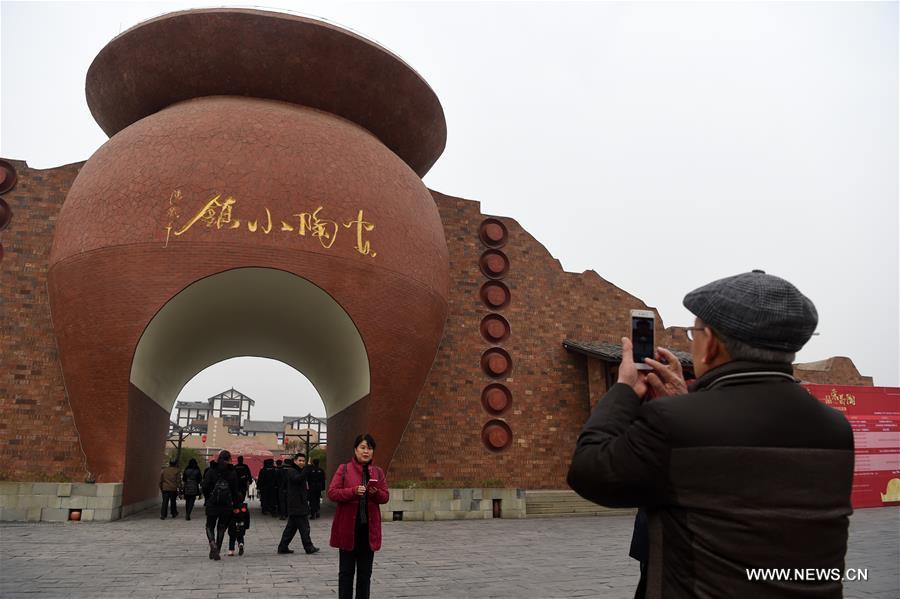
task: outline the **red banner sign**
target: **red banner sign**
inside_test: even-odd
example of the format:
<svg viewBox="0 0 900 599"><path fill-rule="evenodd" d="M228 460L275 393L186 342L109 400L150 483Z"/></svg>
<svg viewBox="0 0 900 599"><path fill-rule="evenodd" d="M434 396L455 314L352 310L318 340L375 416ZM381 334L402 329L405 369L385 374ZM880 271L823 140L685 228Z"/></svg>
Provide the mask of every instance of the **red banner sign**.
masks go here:
<svg viewBox="0 0 900 599"><path fill-rule="evenodd" d="M804 384L806 388L822 402L844 413L852 427L855 446L855 466L851 500L854 508L900 505L900 388L882 387L838 386L814 384Z"/></svg>

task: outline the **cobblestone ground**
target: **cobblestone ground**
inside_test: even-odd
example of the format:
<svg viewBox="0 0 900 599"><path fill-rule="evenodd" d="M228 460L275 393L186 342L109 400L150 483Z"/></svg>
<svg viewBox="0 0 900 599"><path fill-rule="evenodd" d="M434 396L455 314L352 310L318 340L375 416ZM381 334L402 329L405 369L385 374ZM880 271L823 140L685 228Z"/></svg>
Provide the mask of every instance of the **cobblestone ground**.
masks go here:
<svg viewBox="0 0 900 599"><path fill-rule="evenodd" d="M293 541L294 555L275 555L275 548L284 522L254 513L245 556L208 560L201 505L193 520L159 520L158 512L148 511L112 523L0 524L0 595L5 599L47 597L105 598L236 598L258 593L267 599L280 597L303 598L336 597L337 551L328 547L329 517L311 522L313 540L323 551L310 557L302 553L299 538ZM457 598L565 598L572 597L631 598L636 581L636 563L626 557L632 524L631 517L608 517L435 522L392 522L384 524L384 549L376 554L371 593L374 597ZM900 508L859 510L852 518L847 567L868 569L868 581L845 584L845 597L900 598Z"/></svg>

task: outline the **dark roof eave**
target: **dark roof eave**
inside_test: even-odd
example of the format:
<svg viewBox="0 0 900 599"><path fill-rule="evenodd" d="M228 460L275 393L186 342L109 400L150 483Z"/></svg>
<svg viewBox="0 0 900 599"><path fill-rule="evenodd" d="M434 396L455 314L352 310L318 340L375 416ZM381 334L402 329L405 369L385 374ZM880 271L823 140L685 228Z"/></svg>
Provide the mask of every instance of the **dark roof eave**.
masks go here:
<svg viewBox="0 0 900 599"><path fill-rule="evenodd" d="M563 341L563 346L568 352L582 354L608 363L617 364L621 363L621 356L622 350L621 345L603 342L587 342L567 339ZM683 366L693 367L692 357L685 352L679 351L673 351Z"/></svg>

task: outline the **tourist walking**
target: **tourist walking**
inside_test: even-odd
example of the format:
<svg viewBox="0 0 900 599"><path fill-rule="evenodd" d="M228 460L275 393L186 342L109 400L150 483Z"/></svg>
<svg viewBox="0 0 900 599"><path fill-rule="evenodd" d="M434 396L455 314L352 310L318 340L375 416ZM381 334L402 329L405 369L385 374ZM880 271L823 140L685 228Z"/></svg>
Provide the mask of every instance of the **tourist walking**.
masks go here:
<svg viewBox="0 0 900 599"><path fill-rule="evenodd" d="M287 521L277 550L278 554L288 554L294 552L288 547L295 535L299 531L304 549L307 554L312 554L320 551L313 544L310 536L308 494L308 478L310 470L306 465L306 456L299 452L293 459L289 458L283 463L283 474L286 491L286 507Z"/></svg>
<svg viewBox="0 0 900 599"><path fill-rule="evenodd" d="M202 475L196 459L191 458L185 470L182 475L182 486L185 502L185 520L191 520L191 515L197 497L200 493L202 479Z"/></svg>
<svg viewBox="0 0 900 599"><path fill-rule="evenodd" d="M237 463L235 466L235 470L238 477L240 490L242 497L242 501L246 498L249 487L253 480L252 474L249 467L244 462L243 456L237 456Z"/></svg>
<svg viewBox="0 0 900 599"><path fill-rule="evenodd" d="M320 517L320 513L321 493L326 489L325 482L325 475L324 471L319 465L319 459L313 459L309 474L309 493L310 519L316 519Z"/></svg>
<svg viewBox="0 0 900 599"><path fill-rule="evenodd" d="M257 485L261 507L262 514L271 514L275 508L273 507L274 487L274 461L271 457L264 460L263 467L258 474Z"/></svg>
<svg viewBox="0 0 900 599"><path fill-rule="evenodd" d="M369 433L356 437L354 444L354 455L350 461L340 465L331 480L327 494L328 498L337 504L331 532L330 545L339 549L339 599L353 599L353 589L354 571L356 578L356 599L368 599L374 554L381 546L381 515L379 506L390 499L384 472L372 463L376 442Z"/></svg>
<svg viewBox="0 0 900 599"><path fill-rule="evenodd" d="M210 549L209 558L215 560L220 560L220 553L225 533L228 528L234 509L241 506L238 480L234 467L231 463L231 455L229 451L222 450L216 462L212 463L203 480L202 490L206 500L205 505L206 517L206 534Z"/></svg>
<svg viewBox="0 0 900 599"><path fill-rule="evenodd" d="M244 555L245 547L245 533L250 527L250 516L248 507L245 501L240 507L233 510L231 519L228 529L229 540L228 547L228 556L235 556L235 544L237 543L239 556Z"/></svg>
<svg viewBox="0 0 900 599"><path fill-rule="evenodd" d="M168 465L161 470L159 481L159 486L162 496L162 502L160 514L160 520L166 520L167 509L170 505L171 511L171 515L174 519L178 515L176 501L180 482L179 477L180 473L177 466L177 460L171 459Z"/></svg>

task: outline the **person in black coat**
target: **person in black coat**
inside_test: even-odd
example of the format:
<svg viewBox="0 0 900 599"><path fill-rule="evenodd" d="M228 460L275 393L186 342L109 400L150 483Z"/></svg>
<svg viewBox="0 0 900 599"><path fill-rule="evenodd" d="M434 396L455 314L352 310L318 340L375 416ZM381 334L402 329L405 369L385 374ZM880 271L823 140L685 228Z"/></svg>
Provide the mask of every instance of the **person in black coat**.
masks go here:
<svg viewBox="0 0 900 599"><path fill-rule="evenodd" d="M313 459L309 474L309 493L310 519L315 519L319 518L320 514L321 493L325 490L326 486L325 474L324 470L320 468L318 459Z"/></svg>
<svg viewBox="0 0 900 599"><path fill-rule="evenodd" d="M274 459L268 458L263 461L263 466L258 475L257 482L257 489L259 497L261 510L261 514L267 514L271 512L272 482L272 475L274 467Z"/></svg>
<svg viewBox="0 0 900 599"><path fill-rule="evenodd" d="M839 598L847 544L854 457L852 429L844 416L816 399L793 378L792 361L815 330L818 316L812 302L787 281L757 270L712 282L686 295L683 305L697 317L687 331L697 380L687 388L678 358L660 347L657 358L643 360L653 371L637 371L630 341L623 337L623 354L617 382L597 404L580 434L568 475L569 485L584 498L609 507L643 507L647 518L646 534L636 527L635 552L646 558L645 597L694 597ZM748 571L768 568L807 569L839 573L816 581L751 579ZM651 389L656 398L641 402Z"/></svg>
<svg viewBox="0 0 900 599"><path fill-rule="evenodd" d="M243 456L237 456L237 463L235 466L235 470L238 477L242 500L246 499L248 489L253 480L251 470L244 462Z"/></svg>
<svg viewBox="0 0 900 599"><path fill-rule="evenodd" d="M205 506L206 516L206 533L210 548L209 559L220 560L220 553L225 533L228 528L234 509L239 509L241 505L241 499L238 478L231 460L230 451L224 450L219 453L218 459L208 470L202 484L203 494L206 498Z"/></svg>
<svg viewBox="0 0 900 599"><path fill-rule="evenodd" d="M277 503L277 514L272 515L276 515L283 520L287 518L286 501L287 503L287 487L284 476L285 472L285 467L282 460L276 460L275 478Z"/></svg>
<svg viewBox="0 0 900 599"><path fill-rule="evenodd" d="M309 512L308 497L308 479L310 470L306 465L306 455L299 453L292 459L286 459L283 468L283 477L286 494L286 504L287 522L277 549L277 553L282 554L294 553L288 547L299 529L303 546L306 553L310 554L318 552L319 548L315 547L311 540L308 516Z"/></svg>
<svg viewBox="0 0 900 599"><path fill-rule="evenodd" d="M202 475L196 459L191 458L185 470L182 475L182 483L185 500L185 520L191 520L191 514L197 497L201 491Z"/></svg>

